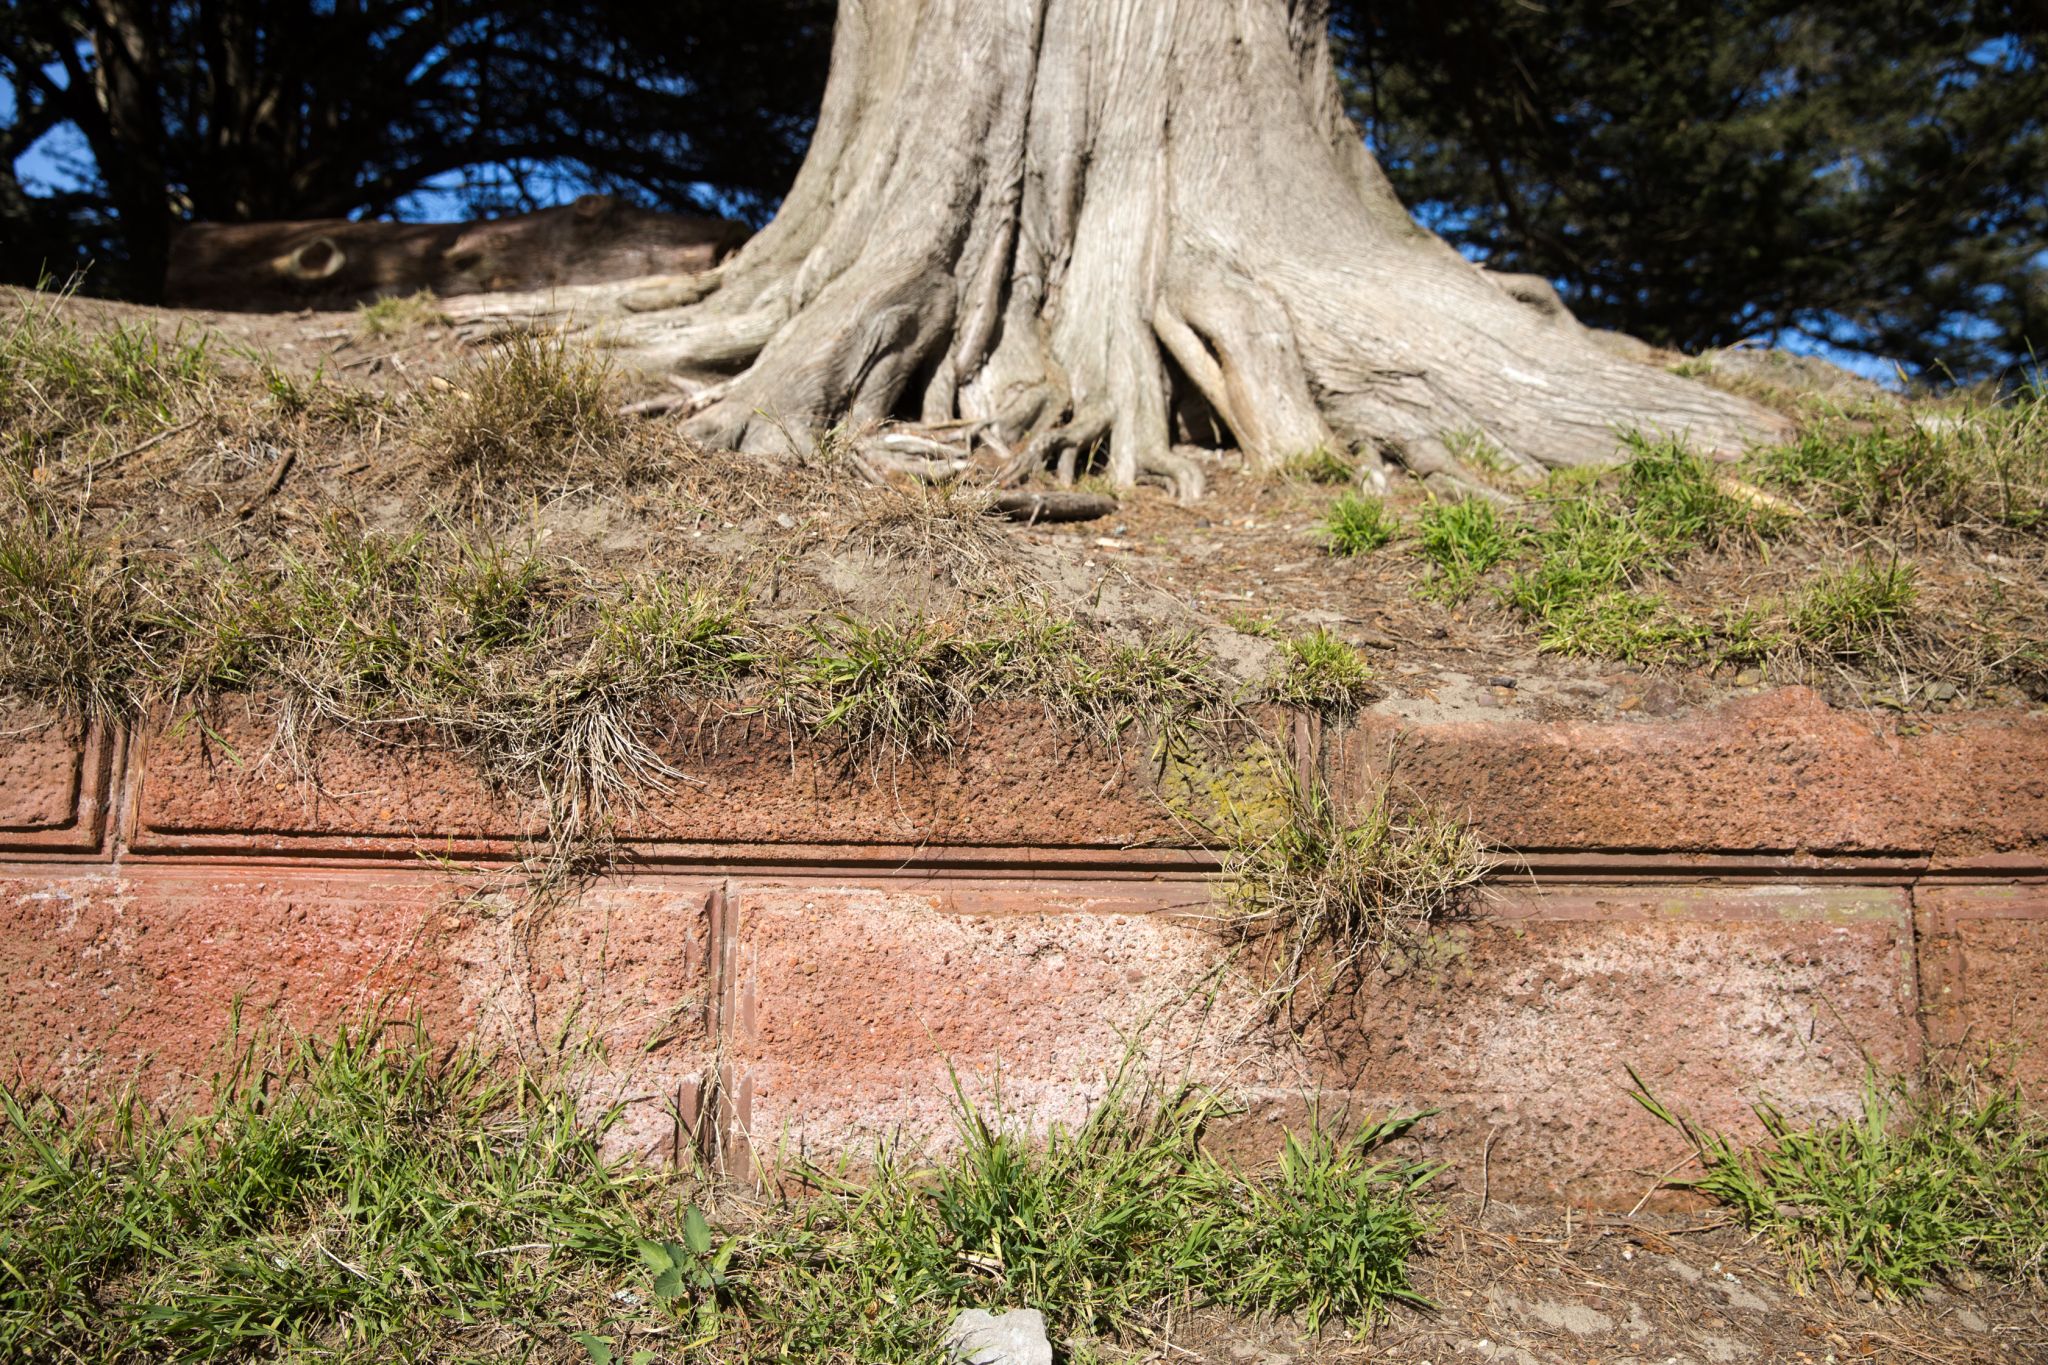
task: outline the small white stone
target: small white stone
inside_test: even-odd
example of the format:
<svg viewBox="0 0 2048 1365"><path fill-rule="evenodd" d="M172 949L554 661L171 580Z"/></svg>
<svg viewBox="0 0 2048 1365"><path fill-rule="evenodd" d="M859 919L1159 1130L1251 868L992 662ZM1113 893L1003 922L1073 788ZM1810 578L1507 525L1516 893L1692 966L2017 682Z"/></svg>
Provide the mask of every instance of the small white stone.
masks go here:
<svg viewBox="0 0 2048 1365"><path fill-rule="evenodd" d="M961 1365L1052 1365L1052 1352L1041 1311L1021 1308L995 1315L976 1308L957 1313L943 1338L954 1360Z"/></svg>

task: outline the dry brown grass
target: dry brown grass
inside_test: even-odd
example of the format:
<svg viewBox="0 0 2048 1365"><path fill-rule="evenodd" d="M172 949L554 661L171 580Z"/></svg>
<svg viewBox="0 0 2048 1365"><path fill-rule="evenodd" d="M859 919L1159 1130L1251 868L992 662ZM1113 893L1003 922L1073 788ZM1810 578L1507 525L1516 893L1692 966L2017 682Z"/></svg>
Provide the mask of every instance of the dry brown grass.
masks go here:
<svg viewBox="0 0 2048 1365"><path fill-rule="evenodd" d="M1427 953L1432 937L1458 912L1494 863L1476 836L1450 813L1424 804L1403 810L1386 780L1353 810L1345 807L1322 781L1287 765L1275 772L1276 800L1242 816L1225 851L1219 890L1230 932L1261 949L1271 966L1270 1000L1276 1010L1301 1002L1312 1008L1367 968L1394 967Z"/></svg>
<svg viewBox="0 0 2048 1365"><path fill-rule="evenodd" d="M385 297L357 308L357 325L366 337L379 338L408 335L428 328L451 325L451 318L440 308L438 299L431 291L422 289L410 295Z"/></svg>
<svg viewBox="0 0 2048 1365"><path fill-rule="evenodd" d="M0 321L0 453L28 470L87 465L181 421L204 400L218 369L207 338L181 329L167 335L152 322L127 322L96 330L81 328L69 317L64 294L16 293L11 314Z"/></svg>
<svg viewBox="0 0 2048 1365"><path fill-rule="evenodd" d="M422 453L442 467L487 477L564 471L588 467L616 449L627 429L618 412L609 367L602 356L556 335L520 333L503 342L430 394L421 413L417 438Z"/></svg>
<svg viewBox="0 0 2048 1365"><path fill-rule="evenodd" d="M932 567L962 592L980 596L1010 596L1037 585L1025 567L1016 541L988 511L989 493L955 485L933 487L919 483L905 488L883 486L862 494L845 540L876 559Z"/></svg>

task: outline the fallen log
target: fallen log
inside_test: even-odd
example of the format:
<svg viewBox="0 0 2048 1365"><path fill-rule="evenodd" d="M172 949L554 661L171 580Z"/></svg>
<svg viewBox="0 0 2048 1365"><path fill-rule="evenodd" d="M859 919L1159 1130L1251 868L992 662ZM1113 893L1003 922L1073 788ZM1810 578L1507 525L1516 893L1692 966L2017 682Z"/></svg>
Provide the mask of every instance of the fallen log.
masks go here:
<svg viewBox="0 0 2048 1365"><path fill-rule="evenodd" d="M165 299L171 306L239 311L277 311L309 307L336 309L423 290L445 296L605 282L651 275L684 275L710 269L748 237L748 228L725 219L650 211L602 195L588 195L567 206L477 222L432 223L332 220L186 225L173 240L165 283Z"/></svg>

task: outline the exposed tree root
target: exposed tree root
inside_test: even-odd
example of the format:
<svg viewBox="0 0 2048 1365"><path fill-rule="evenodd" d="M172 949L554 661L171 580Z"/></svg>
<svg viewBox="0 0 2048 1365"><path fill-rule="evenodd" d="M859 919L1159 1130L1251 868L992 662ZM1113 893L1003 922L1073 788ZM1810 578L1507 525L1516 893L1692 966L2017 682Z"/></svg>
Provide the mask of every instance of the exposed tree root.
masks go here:
<svg viewBox="0 0 2048 1365"><path fill-rule="evenodd" d="M575 316L636 361L714 382L686 411L688 433L709 445L751 452L808 454L826 433L913 423L859 449L862 464L932 478L982 444L999 453L1002 483L1051 469L1063 484L1096 470L1118 487L1149 479L1199 498L1204 471L1174 446L1218 431L1264 468L1319 447L1347 447L1376 475L1398 465L1453 493L1485 490L1446 440L1481 441L1522 474L1610 458L1624 429L1683 436L1707 451L1731 454L1782 425L1769 411L1623 355L1574 321L1545 280L1486 274L1409 220L1340 110L1319 0L842 0L829 88L811 152L778 217L736 255L708 274L465 303L463 321L480 328Z"/></svg>
<svg viewBox="0 0 2048 1365"><path fill-rule="evenodd" d="M1118 505L1116 499L1105 495L1082 492L1033 490L1004 493L991 500L988 507L991 513L1026 524L1072 522L1098 519L1116 512Z"/></svg>

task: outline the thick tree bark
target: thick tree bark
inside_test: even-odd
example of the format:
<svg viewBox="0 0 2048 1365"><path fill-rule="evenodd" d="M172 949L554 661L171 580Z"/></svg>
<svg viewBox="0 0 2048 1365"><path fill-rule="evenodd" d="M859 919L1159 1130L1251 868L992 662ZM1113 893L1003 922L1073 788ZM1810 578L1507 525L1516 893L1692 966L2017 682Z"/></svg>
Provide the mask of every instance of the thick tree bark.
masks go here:
<svg viewBox="0 0 2048 1365"><path fill-rule="evenodd" d="M1325 32L1325 0L843 0L826 98L810 154L778 217L711 278L580 298L612 338L675 370L732 374L690 424L704 442L749 451L782 451L830 427L908 417L936 429L985 433L1031 463L1097 458L1119 486L1150 474L1198 492L1199 471L1172 453L1179 432L1218 427L1262 465L1325 444L1456 479L1446 436L1482 434L1524 472L1609 458L1624 428L1684 435L1706 451L1731 452L1777 424L1763 409L1619 355L1573 321L1542 282L1491 277L1410 220L1342 112Z"/></svg>
<svg viewBox="0 0 2048 1365"><path fill-rule="evenodd" d="M164 127L161 93L159 26L151 7L132 0L93 0L91 38L95 61L92 77L95 99L84 129L124 230L129 273L145 297L154 298L162 277L172 219L163 149ZM66 56L74 83L79 79L75 50Z"/></svg>

